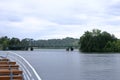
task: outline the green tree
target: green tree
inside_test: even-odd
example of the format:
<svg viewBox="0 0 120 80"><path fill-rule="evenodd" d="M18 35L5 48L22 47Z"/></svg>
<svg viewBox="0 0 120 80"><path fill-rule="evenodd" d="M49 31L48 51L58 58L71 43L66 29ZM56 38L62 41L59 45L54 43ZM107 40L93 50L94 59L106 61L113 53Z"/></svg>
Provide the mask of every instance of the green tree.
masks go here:
<svg viewBox="0 0 120 80"><path fill-rule="evenodd" d="M120 52L120 40L115 41L111 42L109 41L104 48L105 51L108 52Z"/></svg>
<svg viewBox="0 0 120 80"><path fill-rule="evenodd" d="M85 52L101 52L105 51L105 48L104 48L108 42L109 41L111 41L112 42L117 40L118 39L114 37L116 36L110 34L106 32L101 32L101 30L95 29L93 29L92 32L88 31L87 31L80 37L79 44L79 50Z"/></svg>
<svg viewBox="0 0 120 80"><path fill-rule="evenodd" d="M29 45L29 39L27 38L23 39L21 41L21 46L24 47L28 47Z"/></svg>
<svg viewBox="0 0 120 80"><path fill-rule="evenodd" d="M15 46L13 47L20 46L20 40L17 38L12 38L9 43L10 46Z"/></svg>
<svg viewBox="0 0 120 80"><path fill-rule="evenodd" d="M10 40L6 35L5 37L1 37L0 40L1 49L5 50L8 49L9 44Z"/></svg>

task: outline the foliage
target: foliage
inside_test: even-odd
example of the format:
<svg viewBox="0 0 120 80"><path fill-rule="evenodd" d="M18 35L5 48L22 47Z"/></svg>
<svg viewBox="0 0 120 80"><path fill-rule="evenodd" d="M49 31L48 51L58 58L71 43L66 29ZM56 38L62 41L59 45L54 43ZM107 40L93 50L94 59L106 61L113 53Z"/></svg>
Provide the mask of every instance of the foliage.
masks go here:
<svg viewBox="0 0 120 80"><path fill-rule="evenodd" d="M79 39L77 39L66 37L68 38L60 39L55 39L43 40L39 40L35 41L34 45L39 47L40 48L64 48L71 47L71 46L75 48L79 47L78 46L78 43Z"/></svg>
<svg viewBox="0 0 120 80"><path fill-rule="evenodd" d="M110 33L103 31L105 32L101 32L101 30L95 29L93 29L92 32L88 31L87 31L80 37L79 44L79 50L85 52L105 52L109 50L107 50L108 46L111 46L112 47L111 43L117 40L118 39L114 37L116 36L109 34Z"/></svg>
<svg viewBox="0 0 120 80"><path fill-rule="evenodd" d="M6 48L7 50L7 48L9 44L10 40L6 35L5 37L1 37L0 39L0 43L1 47L0 45L1 49L5 50Z"/></svg>
<svg viewBox="0 0 120 80"><path fill-rule="evenodd" d="M0 49L5 50L9 50L7 49L14 50L25 50L28 45L28 43L26 46L26 43L27 43L29 42L25 42L24 43L22 42L26 40L24 38L21 42L20 39L16 38L12 37L14 38L11 38L11 39L6 36L5 37L1 37L0 40ZM23 44L24 44L24 45L23 46Z"/></svg>
<svg viewBox="0 0 120 80"><path fill-rule="evenodd" d="M115 41L111 42L109 41L104 48L105 51L106 49L106 52L120 52L120 40Z"/></svg>
<svg viewBox="0 0 120 80"><path fill-rule="evenodd" d="M62 48L71 47L71 46L75 48L77 48L78 44L78 40L80 39L69 38L69 37L62 39L56 39L42 40L36 40L36 41L32 39L26 38L21 40L17 38L13 38L15 37L11 38L11 39L6 36L5 37L1 37L0 40L0 49L5 50L9 49L12 50L28 50L28 47L32 47L45 48Z"/></svg>

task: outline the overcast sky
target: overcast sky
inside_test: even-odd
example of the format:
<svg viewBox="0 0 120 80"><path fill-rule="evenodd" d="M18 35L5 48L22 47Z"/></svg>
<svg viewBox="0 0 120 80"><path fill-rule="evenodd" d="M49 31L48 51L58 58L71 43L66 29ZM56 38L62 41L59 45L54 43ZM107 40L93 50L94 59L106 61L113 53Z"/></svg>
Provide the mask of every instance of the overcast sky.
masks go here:
<svg viewBox="0 0 120 80"><path fill-rule="evenodd" d="M16 37L21 39L25 38L42 39L62 38L69 37L79 38L85 31L94 29L95 28L99 29L103 31L106 31L110 33L115 35L118 38L120 38L120 0L0 0L0 36Z"/></svg>

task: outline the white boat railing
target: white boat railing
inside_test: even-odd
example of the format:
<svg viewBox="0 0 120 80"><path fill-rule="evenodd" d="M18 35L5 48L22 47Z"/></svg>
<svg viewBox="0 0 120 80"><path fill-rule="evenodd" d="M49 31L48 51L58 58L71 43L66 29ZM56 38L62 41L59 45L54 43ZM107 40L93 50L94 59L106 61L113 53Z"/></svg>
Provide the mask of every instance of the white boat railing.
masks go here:
<svg viewBox="0 0 120 80"><path fill-rule="evenodd" d="M24 80L41 80L41 79L36 71L26 59L19 55L14 52L9 51L5 52L4 50L3 54L4 52L4 57L10 58L12 60L16 62L17 62L17 63L20 67L20 68L23 72L23 74ZM5 54L6 52L6 56ZM0 52L0 54L1 54L1 53Z"/></svg>

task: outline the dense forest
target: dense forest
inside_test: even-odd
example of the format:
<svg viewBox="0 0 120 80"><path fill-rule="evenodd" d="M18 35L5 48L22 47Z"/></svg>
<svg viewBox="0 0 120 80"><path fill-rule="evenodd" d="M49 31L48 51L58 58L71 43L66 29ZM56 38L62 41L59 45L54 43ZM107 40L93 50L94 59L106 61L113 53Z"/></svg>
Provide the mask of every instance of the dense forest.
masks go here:
<svg viewBox="0 0 120 80"><path fill-rule="evenodd" d="M72 47L77 48L78 47L78 43L79 39L77 39L66 37L68 38L60 39L55 39L43 40L39 40L35 41L34 46L38 46L40 48L63 48Z"/></svg>
<svg viewBox="0 0 120 80"><path fill-rule="evenodd" d="M120 40L115 37L114 35L109 33L105 31L101 32L103 31L96 29L91 30L93 31L87 31L80 37L79 44L79 50L83 52L120 52Z"/></svg>
<svg viewBox="0 0 120 80"><path fill-rule="evenodd" d="M27 49L31 47L38 48L63 48L72 47L77 48L78 47L78 43L79 39L70 38L70 37L65 38L61 39L55 39L41 40L35 40L27 38L21 40L18 38L16 38L12 37L14 38L9 38L6 36L2 37L0 39L0 49L3 50L29 50Z"/></svg>

